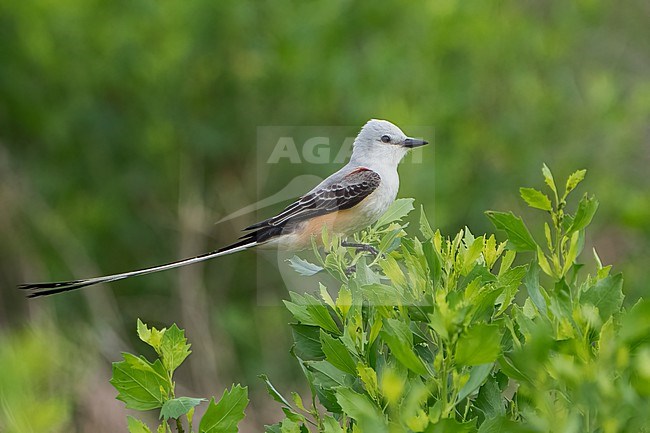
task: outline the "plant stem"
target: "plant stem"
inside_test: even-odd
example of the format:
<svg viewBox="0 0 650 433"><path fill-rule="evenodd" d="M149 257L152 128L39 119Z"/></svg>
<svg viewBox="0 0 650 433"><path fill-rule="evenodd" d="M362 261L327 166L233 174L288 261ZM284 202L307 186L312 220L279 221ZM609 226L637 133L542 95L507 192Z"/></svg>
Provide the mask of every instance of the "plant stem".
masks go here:
<svg viewBox="0 0 650 433"><path fill-rule="evenodd" d="M176 425L178 433L184 433L184 430L180 418L176 418Z"/></svg>

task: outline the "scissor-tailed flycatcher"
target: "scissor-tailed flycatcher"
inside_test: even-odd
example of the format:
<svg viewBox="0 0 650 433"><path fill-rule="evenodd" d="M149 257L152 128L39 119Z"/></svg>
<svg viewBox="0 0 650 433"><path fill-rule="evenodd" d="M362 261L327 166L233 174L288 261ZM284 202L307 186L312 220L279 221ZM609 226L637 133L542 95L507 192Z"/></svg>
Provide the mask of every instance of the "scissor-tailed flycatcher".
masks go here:
<svg viewBox="0 0 650 433"><path fill-rule="evenodd" d="M376 222L396 198L399 185L397 166L410 149L427 144L424 140L407 137L398 127L387 121L373 119L365 124L354 141L352 155L347 165L326 179L276 216L252 225L243 230L248 232L242 236L238 242L223 248L191 258L153 267L122 273L80 280L26 284L18 287L31 291L28 297L35 297L63 292L96 284L115 281L131 277L179 267L233 253L261 245L290 250L304 249L310 246L312 236L320 236L324 225L334 233L350 235Z"/></svg>

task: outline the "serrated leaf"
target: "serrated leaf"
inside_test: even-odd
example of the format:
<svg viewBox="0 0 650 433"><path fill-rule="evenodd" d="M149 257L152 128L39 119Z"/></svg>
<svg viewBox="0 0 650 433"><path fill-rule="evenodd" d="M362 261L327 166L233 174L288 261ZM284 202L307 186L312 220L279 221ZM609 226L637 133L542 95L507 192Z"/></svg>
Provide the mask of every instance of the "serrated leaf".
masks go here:
<svg viewBox="0 0 650 433"><path fill-rule="evenodd" d="M312 296L307 294L303 295L299 295L293 292L290 294L292 301L284 301L285 305L291 312L297 320L306 325L311 325L318 326L332 333L339 334L341 333L336 323L330 314L328 308L317 299Z"/></svg>
<svg viewBox="0 0 650 433"><path fill-rule="evenodd" d="M476 262L481 255L483 250L484 242L484 236L479 237L474 239L472 243L468 247L467 251L464 252L462 267L461 271L461 275L466 276L474 267Z"/></svg>
<svg viewBox="0 0 650 433"><path fill-rule="evenodd" d="M531 207L547 211L552 211L552 205L550 200L548 196L537 190L533 188L526 188L522 187L520 190L520 194L523 200Z"/></svg>
<svg viewBox="0 0 650 433"><path fill-rule="evenodd" d="M352 297L350 289L346 286L343 286L339 291L336 301L336 306L342 317L346 317L351 307L352 303Z"/></svg>
<svg viewBox="0 0 650 433"><path fill-rule="evenodd" d="M322 330L320 332L320 339L323 351L327 361L339 369L356 376L356 364L352 357L344 345L339 339L332 337L327 333Z"/></svg>
<svg viewBox="0 0 650 433"><path fill-rule="evenodd" d="M323 429L324 427L323 433L344 433L344 431L340 425L338 421L335 420L332 416L328 415L326 415L323 420Z"/></svg>
<svg viewBox="0 0 650 433"><path fill-rule="evenodd" d="M586 172L585 168L581 170L578 170L571 174L567 180L564 196L565 198L571 191L575 189L580 182L584 179Z"/></svg>
<svg viewBox="0 0 650 433"><path fill-rule="evenodd" d="M414 372L423 376L427 375L427 371L422 361L413 350L412 333L406 323L396 319L384 319L383 326L380 335L390 349L392 353L405 367Z"/></svg>
<svg viewBox="0 0 650 433"><path fill-rule="evenodd" d="M392 222L400 220L411 212L414 208L413 204L415 200L412 198L404 198L395 200L387 210L378 220L375 225L377 227L381 227L387 225Z"/></svg>
<svg viewBox="0 0 650 433"><path fill-rule="evenodd" d="M501 349L500 345L501 339L501 333L497 325L479 323L469 327L466 331L461 334L457 343L455 361L460 365L477 365L494 362L500 354Z"/></svg>
<svg viewBox="0 0 650 433"><path fill-rule="evenodd" d="M287 260L289 264L295 271L301 275L306 276L311 276L321 272L324 268L318 265L309 262L295 255L293 257Z"/></svg>
<svg viewBox="0 0 650 433"><path fill-rule="evenodd" d="M306 360L321 360L325 356L322 350L320 339L320 328L316 326L303 325L299 324L291 324L294 342L294 350L296 355L300 358Z"/></svg>
<svg viewBox="0 0 650 433"><path fill-rule="evenodd" d="M186 414L197 405L206 400L207 399L202 398L180 397L165 401L161 409L159 418L166 420L179 418L181 416Z"/></svg>
<svg viewBox="0 0 650 433"><path fill-rule="evenodd" d="M176 324L173 324L163 335L160 348L163 364L168 371L173 372L187 357L191 352L190 347L185 336L185 331L180 329Z"/></svg>
<svg viewBox="0 0 650 433"><path fill-rule="evenodd" d="M238 429L237 425L245 416L244 411L248 403L248 389L239 385L234 385L230 390L225 390L220 400L217 402L212 398L205 413L202 418L199 427L199 433L237 433Z"/></svg>
<svg viewBox="0 0 650 433"><path fill-rule="evenodd" d="M567 234L584 229L584 228L590 224L599 204L595 197L589 197L586 193L579 203L578 208L571 224L567 230Z"/></svg>
<svg viewBox="0 0 650 433"><path fill-rule="evenodd" d="M378 397L378 384L377 375L374 369L365 365L359 362L357 365L358 378L359 377L363 383L366 390L371 397L376 398Z"/></svg>
<svg viewBox="0 0 650 433"><path fill-rule="evenodd" d="M379 433L387 431L384 421L384 417L380 410L370 401L366 395L357 393L351 389L345 388L340 388L336 390L336 398L344 413L357 421L362 431L367 432Z"/></svg>
<svg viewBox="0 0 650 433"><path fill-rule="evenodd" d="M131 416L127 416L127 424L129 433L151 433L151 431L147 425L143 422Z"/></svg>
<svg viewBox="0 0 650 433"><path fill-rule="evenodd" d="M502 415L505 415L505 402L503 398L497 382L494 377L490 376L485 383L480 389L479 393L474 403L476 407L480 409L484 414L487 419Z"/></svg>
<svg viewBox="0 0 650 433"><path fill-rule="evenodd" d="M139 358L129 353L123 353L124 361L112 363L112 377L110 382L118 392L117 399L123 401L128 409L149 410L161 407L171 391L171 387L165 369L160 360L152 364L142 357Z"/></svg>
<svg viewBox="0 0 650 433"><path fill-rule="evenodd" d="M163 328L162 330L158 330L154 327L150 328L139 319L137 319L137 332L140 339L144 342L148 344L155 349L158 354L160 354L160 347L162 340L164 334L166 330Z"/></svg>
<svg viewBox="0 0 650 433"><path fill-rule="evenodd" d="M434 235L434 231L433 231L427 218L424 209L424 208L421 204L420 221L419 219L420 231L423 236L424 236L425 240L427 240L431 239Z"/></svg>
<svg viewBox="0 0 650 433"><path fill-rule="evenodd" d="M516 251L535 251L537 246L529 231L521 218L516 216L511 212L504 212L488 211L486 214L493 224L496 229L505 231L507 235L510 248Z"/></svg>
<svg viewBox="0 0 650 433"><path fill-rule="evenodd" d="M319 282L319 290L321 298L332 310L336 311L336 306L332 298L327 289L323 284Z"/></svg>
<svg viewBox="0 0 650 433"><path fill-rule="evenodd" d="M624 296L622 291L623 277L621 273L617 274L611 275L604 278L591 287L580 295L580 301L596 306L599 310L600 316L604 322L613 314L620 310Z"/></svg>
<svg viewBox="0 0 650 433"><path fill-rule="evenodd" d="M317 386L328 389L335 388L341 386L346 387L351 386L355 379L354 377L342 371L335 367L327 361L308 361L304 363L308 369L312 372L314 379L313 383Z"/></svg>

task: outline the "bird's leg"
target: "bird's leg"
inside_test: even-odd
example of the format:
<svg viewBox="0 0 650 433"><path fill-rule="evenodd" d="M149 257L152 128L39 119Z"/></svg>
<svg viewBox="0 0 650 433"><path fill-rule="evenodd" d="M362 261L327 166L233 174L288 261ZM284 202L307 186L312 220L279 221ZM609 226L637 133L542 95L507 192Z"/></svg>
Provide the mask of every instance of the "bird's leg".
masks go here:
<svg viewBox="0 0 650 433"><path fill-rule="evenodd" d="M376 256L380 253L379 252L376 248L371 245L367 244L351 242L346 241L342 241L340 246L354 248L358 251L362 251L370 253Z"/></svg>
<svg viewBox="0 0 650 433"><path fill-rule="evenodd" d="M351 265L344 270L346 275L347 276L349 277L356 272L356 265Z"/></svg>

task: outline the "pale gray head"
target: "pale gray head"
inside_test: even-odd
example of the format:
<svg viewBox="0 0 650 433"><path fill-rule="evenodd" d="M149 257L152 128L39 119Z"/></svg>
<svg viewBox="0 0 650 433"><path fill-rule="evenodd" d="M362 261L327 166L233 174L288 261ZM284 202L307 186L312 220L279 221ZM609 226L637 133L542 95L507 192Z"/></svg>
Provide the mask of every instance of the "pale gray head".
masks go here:
<svg viewBox="0 0 650 433"><path fill-rule="evenodd" d="M427 144L429 142L423 140L409 137L397 126L385 120L371 119L362 128L354 142L353 149L352 160L361 164L372 162L391 165L397 165L410 149Z"/></svg>

